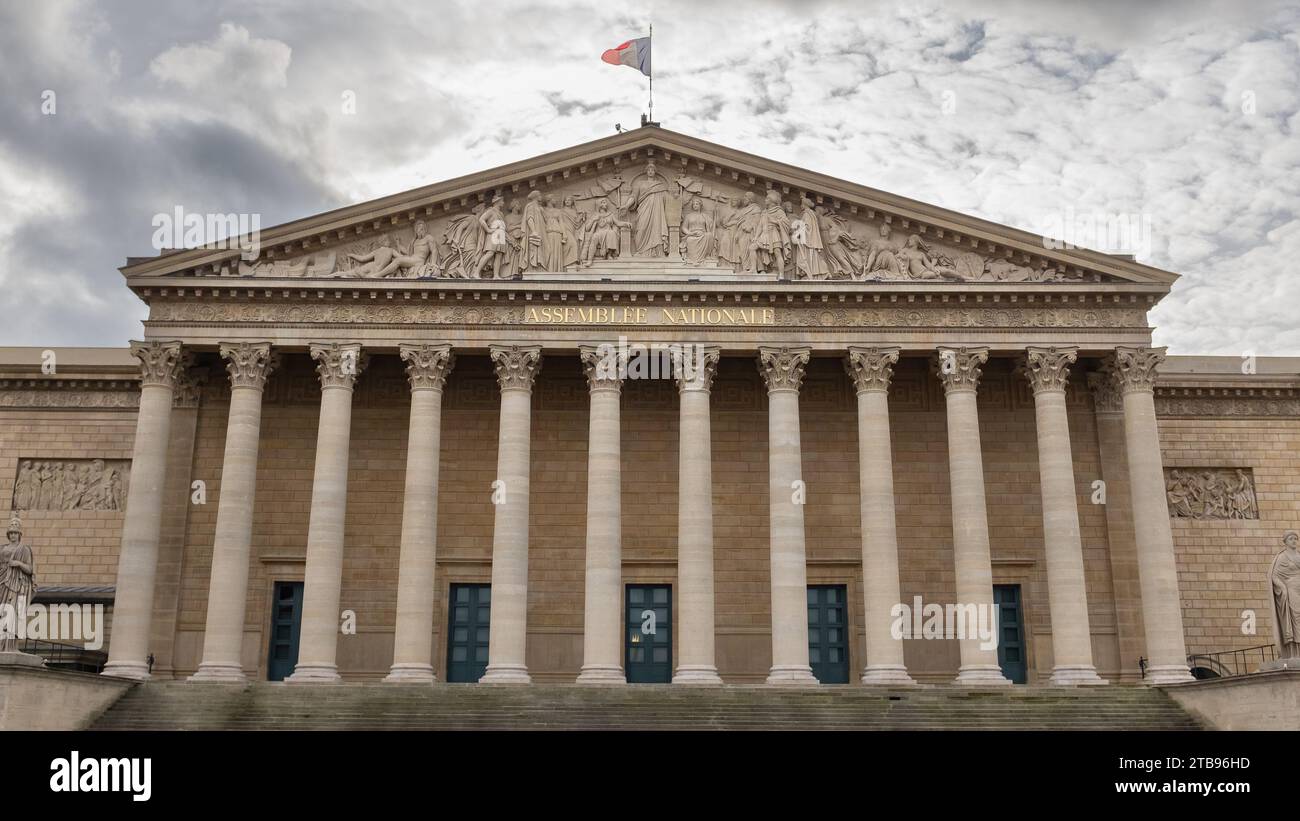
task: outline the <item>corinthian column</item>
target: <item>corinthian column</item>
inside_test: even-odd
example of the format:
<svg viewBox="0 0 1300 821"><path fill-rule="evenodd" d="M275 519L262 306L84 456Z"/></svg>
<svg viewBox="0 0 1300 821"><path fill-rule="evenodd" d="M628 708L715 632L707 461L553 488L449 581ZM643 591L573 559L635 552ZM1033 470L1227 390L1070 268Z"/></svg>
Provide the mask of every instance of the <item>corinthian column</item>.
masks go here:
<svg viewBox="0 0 1300 821"><path fill-rule="evenodd" d="M531 398L532 385L541 366L541 347L491 346L490 353L501 388L497 479L494 488L495 509L491 577L492 607L489 641L489 661L481 683L526 684L530 682L526 664L526 636L529 524Z"/></svg>
<svg viewBox="0 0 1300 821"><path fill-rule="evenodd" d="M771 606L773 663L766 682L777 685L816 685L809 663L805 538L802 500L804 491L802 479L799 410L799 390L810 355L810 347L759 347L759 369L768 388L769 410L769 487Z"/></svg>
<svg viewBox="0 0 1300 821"><path fill-rule="evenodd" d="M865 615L866 665L861 677L862 684L914 684L906 670L902 642L891 634L892 608L901 601L888 395L893 369L899 358L900 348L871 348L849 347L846 369L856 388L857 397L860 474L860 505Z"/></svg>
<svg viewBox="0 0 1300 821"><path fill-rule="evenodd" d="M716 685L723 683L716 670L713 559L710 392L720 357L720 347L694 345L672 350L674 375L679 386L679 404L678 583L679 592L678 617L680 642L677 667L672 680L674 684Z"/></svg>
<svg viewBox="0 0 1300 821"><path fill-rule="evenodd" d="M1075 490L1072 453L1065 396L1069 367L1077 358L1077 348L1032 348L1027 349L1026 374L1034 394L1045 551L1054 660L1051 682L1058 685L1105 684L1098 676L1093 663L1081 537Z"/></svg>
<svg viewBox="0 0 1300 821"><path fill-rule="evenodd" d="M143 680L149 677L147 658L162 518L162 494L174 392L190 360L178 341L132 341L131 352L141 363L141 397L133 449L131 478L121 538L109 659L102 674Z"/></svg>
<svg viewBox="0 0 1300 821"><path fill-rule="evenodd" d="M405 363L411 387L411 402L400 549L393 665L385 681L431 683L435 680L431 644L434 616L434 590L436 559L436 533L440 448L440 427L442 396L446 378L455 363L451 345L399 345L399 355Z"/></svg>
<svg viewBox="0 0 1300 821"><path fill-rule="evenodd" d="M577 681L581 683L618 684L627 683L621 662L623 647L621 540L621 449L620 404L623 369L612 345L598 347L586 346L580 347L580 357L589 383L590 395L584 624L584 661Z"/></svg>
<svg viewBox="0 0 1300 821"><path fill-rule="evenodd" d="M256 484L256 473L264 386L278 359L272 352L270 343L250 343L221 344L220 355L226 360L231 386L227 431L215 532L202 662L191 681L246 682L241 660Z"/></svg>
<svg viewBox="0 0 1300 821"><path fill-rule="evenodd" d="M359 344L312 344L309 355L316 361L322 388L321 406L308 533L299 659L288 681L292 683L337 682L339 678L336 665L346 510L352 399L355 381L366 363Z"/></svg>
<svg viewBox="0 0 1300 821"><path fill-rule="evenodd" d="M945 390L946 401L957 606L970 615L959 639L960 663L957 684L1011 684L1002 674L994 647L984 648L976 630L976 614L983 612L993 613L992 573L976 392L982 366L988 359L988 348L941 348L938 360L938 374Z"/></svg>
<svg viewBox="0 0 1300 821"><path fill-rule="evenodd" d="M1193 680L1187 664L1176 564L1153 396L1157 368L1165 359L1164 348L1120 348L1116 349L1117 378L1123 394L1125 434L1147 649L1150 657L1147 679L1151 684L1166 684Z"/></svg>

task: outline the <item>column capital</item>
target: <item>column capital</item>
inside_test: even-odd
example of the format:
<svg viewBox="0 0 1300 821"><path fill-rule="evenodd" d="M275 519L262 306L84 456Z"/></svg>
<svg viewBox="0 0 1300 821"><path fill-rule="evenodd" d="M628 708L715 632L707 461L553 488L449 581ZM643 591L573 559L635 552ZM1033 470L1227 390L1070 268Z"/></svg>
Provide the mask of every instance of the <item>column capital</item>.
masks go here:
<svg viewBox="0 0 1300 821"><path fill-rule="evenodd" d="M147 340L149 341L130 341L130 353L140 361L142 386L157 386L174 389L183 371L190 363L190 354L182 349L182 342L176 341Z"/></svg>
<svg viewBox="0 0 1300 821"><path fill-rule="evenodd" d="M761 346L758 349L758 367L770 393L782 391L798 392L804 377L806 368L811 356L811 348L806 346L775 347Z"/></svg>
<svg viewBox="0 0 1300 821"><path fill-rule="evenodd" d="M679 391L710 391L712 382L715 376L721 353L720 347L694 344L670 347L670 353L674 377L678 384Z"/></svg>
<svg viewBox="0 0 1300 821"><path fill-rule="evenodd" d="M588 381L590 391L607 390L620 391L626 370L626 364L620 356L618 348L609 342L598 345L584 345L579 347L579 354L583 369Z"/></svg>
<svg viewBox="0 0 1300 821"><path fill-rule="evenodd" d="M1078 347L1029 347L1026 352L1025 367L1025 374L1035 394L1042 392L1064 392L1068 380L1069 368L1077 359Z"/></svg>
<svg viewBox="0 0 1300 821"><path fill-rule="evenodd" d="M901 347L849 347L844 363L846 371L853 382L858 393L871 392L888 392L892 377L894 365L899 361Z"/></svg>
<svg viewBox="0 0 1300 821"><path fill-rule="evenodd" d="M399 345L399 356L406 364L406 370L412 391L421 390L443 390L447 378L455 363L455 357L451 344L439 345Z"/></svg>
<svg viewBox="0 0 1300 821"><path fill-rule="evenodd" d="M542 359L540 346L490 345L489 350L490 359L493 363L502 391L513 390L531 391L532 385L541 368Z"/></svg>
<svg viewBox="0 0 1300 821"><path fill-rule="evenodd" d="M232 388L244 387L262 390L271 373L278 367L280 360L279 354L273 350L270 342L240 342L238 343L221 343L219 347L220 356L227 361L227 369Z"/></svg>
<svg viewBox="0 0 1300 821"><path fill-rule="evenodd" d="M975 392L982 372L982 365L988 361L989 348L982 347L938 347L938 356L935 364L936 372L944 387L945 393L964 392Z"/></svg>
<svg viewBox="0 0 1300 821"><path fill-rule="evenodd" d="M208 368L204 367L190 367L186 365L180 369L175 382L173 393L173 408L198 408L204 388L210 376ZM192 362L192 355L183 352L182 357L182 364Z"/></svg>
<svg viewBox="0 0 1300 821"><path fill-rule="evenodd" d="M1123 401L1114 359L1106 359L1100 367L1087 375L1087 381L1094 401L1095 411L1103 413L1123 413Z"/></svg>
<svg viewBox="0 0 1300 821"><path fill-rule="evenodd" d="M314 343L310 347L310 355L316 362L322 389L336 387L352 389L356 379L364 369L368 361L368 355L362 352L362 346L357 343L333 343Z"/></svg>
<svg viewBox="0 0 1300 821"><path fill-rule="evenodd" d="M1122 394L1141 392L1153 392L1158 368L1165 360L1167 348L1118 347L1115 350L1116 375Z"/></svg>

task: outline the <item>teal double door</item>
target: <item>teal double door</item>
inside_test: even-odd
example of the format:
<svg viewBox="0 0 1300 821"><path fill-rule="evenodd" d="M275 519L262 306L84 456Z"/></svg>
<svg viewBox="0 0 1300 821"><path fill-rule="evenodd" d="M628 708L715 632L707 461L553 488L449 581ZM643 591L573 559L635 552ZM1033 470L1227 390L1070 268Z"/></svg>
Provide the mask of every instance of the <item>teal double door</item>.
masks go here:
<svg viewBox="0 0 1300 821"><path fill-rule="evenodd" d="M628 584L625 588L625 651L624 666L627 682L632 683L670 683L672 678L672 589L670 585Z"/></svg>
<svg viewBox="0 0 1300 821"><path fill-rule="evenodd" d="M491 604L491 587L487 584L452 584L450 588L447 651L447 670L446 681L451 682L477 682L483 676L488 662Z"/></svg>

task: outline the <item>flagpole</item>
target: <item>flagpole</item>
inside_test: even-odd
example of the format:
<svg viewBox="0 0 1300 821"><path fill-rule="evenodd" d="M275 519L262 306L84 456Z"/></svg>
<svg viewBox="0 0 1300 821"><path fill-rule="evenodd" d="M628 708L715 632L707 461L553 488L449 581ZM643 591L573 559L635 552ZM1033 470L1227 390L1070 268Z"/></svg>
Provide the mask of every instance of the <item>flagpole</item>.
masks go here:
<svg viewBox="0 0 1300 821"><path fill-rule="evenodd" d="M649 78L649 120L653 123L653 33L653 23L649 24L649 35L652 59L651 62L651 68Z"/></svg>

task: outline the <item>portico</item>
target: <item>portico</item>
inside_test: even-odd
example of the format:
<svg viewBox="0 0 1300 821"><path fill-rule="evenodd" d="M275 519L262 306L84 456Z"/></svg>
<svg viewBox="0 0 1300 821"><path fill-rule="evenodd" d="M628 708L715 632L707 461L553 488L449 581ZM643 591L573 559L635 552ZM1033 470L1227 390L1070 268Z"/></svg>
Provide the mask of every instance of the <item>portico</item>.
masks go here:
<svg viewBox="0 0 1300 821"><path fill-rule="evenodd" d="M665 590L673 683L766 682L774 686L817 686L826 654L847 654L854 683L900 686L918 681L1007 686L1005 654L973 634L933 643L894 635L894 607L915 597L994 611L1001 586L1017 587L1035 679L1062 685L1106 684L1098 669L1119 670L1113 599L1094 557L1105 556L1107 510L1089 507L1099 473L1094 402L1088 386L1122 395L1126 483L1152 681L1188 677L1170 521L1164 498L1152 389L1163 353L1153 347L1145 313L1168 289L1173 275L1090 251L1047 251L1040 239L652 128L428 190L267 231L267 267L241 265L228 253L198 250L127 267L127 284L151 306L145 341L137 344L147 392L138 414L135 471L125 519L109 674L147 676L157 538L167 493L165 440L176 382L193 361L209 369L212 416L201 473L221 486L211 533L198 513L192 539L209 542L189 589L203 627L187 627L194 681L239 681L259 674L268 649L266 592L273 583L302 583L298 658L289 682L317 685L355 676L426 684L485 649L481 683L525 685L537 680L620 686L640 642L630 624L655 620L655 602L633 603L628 590ZM664 257L623 256L518 272L520 277L292 275L303 258L312 272L356 237L428 223L458 257L456 218L499 193L548 186L619 199L606 173L650 158L672 171L673 193L664 204L671 237ZM801 277L793 251L781 271L749 270L725 243L774 242L757 260L780 252L783 196L828 219L899 227L918 241L838 249L863 270ZM704 202L720 249L695 234L691 253L717 253L706 260L683 259L681 205ZM636 353L659 345L672 367L653 378L602 366ZM456 610L459 593L490 615L487 627ZM623 248L636 248L635 226L609 218ZM741 205L740 189L769 191L768 208Z"/></svg>

